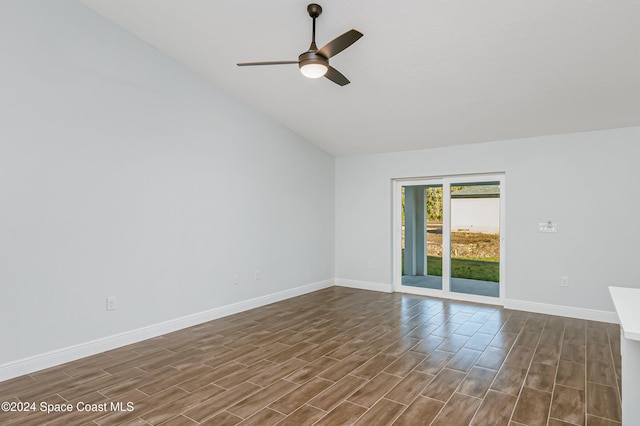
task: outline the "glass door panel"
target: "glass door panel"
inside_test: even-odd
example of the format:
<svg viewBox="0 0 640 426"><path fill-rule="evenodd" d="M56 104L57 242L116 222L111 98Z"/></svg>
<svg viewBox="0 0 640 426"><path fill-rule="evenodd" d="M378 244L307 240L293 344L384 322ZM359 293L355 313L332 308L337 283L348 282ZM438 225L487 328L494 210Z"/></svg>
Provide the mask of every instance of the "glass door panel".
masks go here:
<svg viewBox="0 0 640 426"><path fill-rule="evenodd" d="M488 181L486 182L452 183L450 187L450 292L500 298L500 212L501 194L500 181Z"/></svg>
<svg viewBox="0 0 640 426"><path fill-rule="evenodd" d="M425 185L410 185L402 187L402 225L401 229L402 247L402 285L429 289L442 290L443 286L442 269L442 259L443 247L442 243L443 193L443 184L427 184Z"/></svg>

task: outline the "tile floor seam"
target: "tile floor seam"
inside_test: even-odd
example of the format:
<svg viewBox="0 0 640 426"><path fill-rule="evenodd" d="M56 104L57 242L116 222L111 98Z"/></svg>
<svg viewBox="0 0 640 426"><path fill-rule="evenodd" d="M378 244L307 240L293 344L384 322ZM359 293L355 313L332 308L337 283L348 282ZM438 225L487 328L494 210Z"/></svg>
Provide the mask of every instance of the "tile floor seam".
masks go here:
<svg viewBox="0 0 640 426"><path fill-rule="evenodd" d="M189 419L190 420L194 421L196 424L200 424L202 422L199 422L196 420L190 417L184 412L182 413L181 414L181 415ZM141 420L145 421L142 419L141 419Z"/></svg>
<svg viewBox="0 0 640 426"><path fill-rule="evenodd" d="M481 407L484 400L484 398L479 398L471 396L470 395L471 398L478 399L480 402L476 408L468 423L468 425L471 425L473 422ZM455 391L454 394L456 393Z"/></svg>
<svg viewBox="0 0 640 426"><path fill-rule="evenodd" d="M553 419L570 425L575 426L582 426L582 425L564 420L554 417L549 417L549 420ZM586 426L586 423L585 424Z"/></svg>
<svg viewBox="0 0 640 426"><path fill-rule="evenodd" d="M585 426L588 424L588 393L589 395L588 388L588 368L587 368L589 360L588 359L587 344L587 340L588 336L585 327L585 333L584 356L584 386L584 395L585 400L584 407L584 420ZM563 346L564 344L564 338L563 340Z"/></svg>
<svg viewBox="0 0 640 426"><path fill-rule="evenodd" d="M359 404L352 402L354 401L349 401L368 410L376 404L381 400L384 399L387 394L396 386L401 382L398 382L398 383L389 389L368 408ZM410 374L411 371L414 371L415 367L406 375L404 376L394 375L396 374L385 373L384 372L384 370L383 370L379 372L372 378L366 383L368 383L375 379L378 376L384 373L395 377L397 377L402 380L403 379ZM409 405L404 404L398 401L393 400L389 399L389 400L405 406L405 407L402 411L403 413L407 409ZM414 401L417 397L417 395L414 399ZM362 414L366 414L366 412ZM397 415L396 420L398 416Z"/></svg>
<svg viewBox="0 0 640 426"><path fill-rule="evenodd" d="M436 401L435 399L427 397L422 395L422 393L429 383L431 383L435 377L435 376L425 384L420 392L416 393L416 394L411 401L407 404L401 403L403 402L393 400L389 398L388 399L401 404L406 405L406 407L404 411L403 409L403 412L410 407L417 399L421 397L430 399ZM390 392L394 389L393 388L389 390L385 396Z"/></svg>
<svg viewBox="0 0 640 426"><path fill-rule="evenodd" d="M560 364L560 359L562 352L563 347L565 343L564 339L566 328L566 326L564 326L560 338L560 348L558 352L558 358L556 361L556 367L554 376L554 380L551 393L551 398L550 402L548 418L551 419L551 412L553 405L555 390L557 383L557 376ZM585 395L586 393L586 361L584 364L585 371L584 373L585 381ZM584 405L584 420L586 425L586 402ZM546 327L546 323L543 329L543 333ZM585 346L585 358L586 356L586 344Z"/></svg>
<svg viewBox="0 0 640 426"><path fill-rule="evenodd" d="M442 406L435 415L429 424L429 426L430 426L433 424L440 414L442 412L453 395L454 394L452 394L448 401L442 405ZM441 402L443 401L436 400L436 401ZM431 399L433 399L432 397Z"/></svg>
<svg viewBox="0 0 640 426"><path fill-rule="evenodd" d="M622 423L616 420L612 419L611 419L604 417L593 414L589 414L590 417L593 417L604 420L611 422Z"/></svg>
<svg viewBox="0 0 640 426"><path fill-rule="evenodd" d="M607 333L607 339L609 346L609 353L611 358L612 366L614 370L614 375L616 379L616 393L619 399L619 400L621 404L622 399L622 395L620 393L621 384L621 380L619 379L616 371L615 360L613 353L613 349L611 343L611 339L608 332ZM586 408L586 403L585 405L585 410Z"/></svg>
<svg viewBox="0 0 640 426"><path fill-rule="evenodd" d="M525 387L525 382L530 370L531 365L536 351L539 344L540 338L539 338L533 351L532 356L526 371L523 378L523 381L518 392L517 398L511 413L510 417L509 422L513 422L513 415L515 414L517 407L519 403L522 392ZM505 358L502 364L501 369L504 365L512 351L515 347L518 339L524 330L526 321L522 326L511 347L509 352ZM548 420L548 414L547 417Z"/></svg>
<svg viewBox="0 0 640 426"><path fill-rule="evenodd" d="M588 413L588 406L586 402L589 393L587 391L585 387L585 415L586 417L591 416L600 418L619 423L621 423L617 420ZM610 388L614 388L616 392L616 396L618 397L618 388L616 387L611 386L595 382L589 381L585 382L588 384L589 383L593 384Z"/></svg>
<svg viewBox="0 0 640 426"><path fill-rule="evenodd" d="M547 425L551 417L551 413L553 405L553 401L555 393L556 383L555 376L554 378L554 382L550 396L549 406L547 412ZM525 377L525 382L531 367L537 348L540 344L541 336L536 347L536 351L535 350L533 355L531 363ZM557 374L557 368L558 368L561 351L559 351L557 356L556 365L556 376ZM564 334L564 328L563 326L563 336ZM546 323L544 328L543 326L543 331L546 326ZM514 410L515 412L515 407Z"/></svg>

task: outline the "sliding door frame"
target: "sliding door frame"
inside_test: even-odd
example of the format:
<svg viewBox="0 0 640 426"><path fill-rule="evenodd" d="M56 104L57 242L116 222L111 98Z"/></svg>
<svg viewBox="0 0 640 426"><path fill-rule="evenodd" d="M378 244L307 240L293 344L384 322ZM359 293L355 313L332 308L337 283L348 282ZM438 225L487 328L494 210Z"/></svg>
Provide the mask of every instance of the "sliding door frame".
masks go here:
<svg viewBox="0 0 640 426"><path fill-rule="evenodd" d="M392 191L393 207L392 249L393 253L393 291L435 297L497 305L504 305L506 284L506 225L506 178L504 173L496 172L497 173L441 176L416 178L403 178L393 179ZM450 193L452 185L468 183L480 183L483 182L500 182L500 228L499 297L493 297L454 292L450 291L451 251L451 241L450 237L451 223L451 200ZM443 227L442 290L433 289L402 285L402 187L407 186L421 186L423 185L442 185L443 191Z"/></svg>

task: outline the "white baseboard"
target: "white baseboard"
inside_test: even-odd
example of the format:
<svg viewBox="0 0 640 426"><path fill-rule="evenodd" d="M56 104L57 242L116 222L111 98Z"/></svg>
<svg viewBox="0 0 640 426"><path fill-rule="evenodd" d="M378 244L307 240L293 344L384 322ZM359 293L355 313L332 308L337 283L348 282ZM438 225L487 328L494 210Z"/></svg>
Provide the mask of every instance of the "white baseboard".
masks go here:
<svg viewBox="0 0 640 426"><path fill-rule="evenodd" d="M335 281L331 279L247 300L151 325L68 347L55 350L45 353L0 365L0 382L6 380L103 352L189 327L234 314L291 298L330 287L335 285Z"/></svg>
<svg viewBox="0 0 640 426"><path fill-rule="evenodd" d="M603 322L612 323L619 323L618 315L614 312L604 311L573 307L510 299L503 299L504 308L551 315ZM381 283L339 278L335 278L335 285L339 286L390 293L394 292L393 285ZM438 296L425 295L428 297L436 297Z"/></svg>
<svg viewBox="0 0 640 426"><path fill-rule="evenodd" d="M504 308L559 316L575 318L594 321L612 323L619 323L618 315L614 312L604 311L573 307L568 306L554 305L536 302L510 299L504 299Z"/></svg>
<svg viewBox="0 0 640 426"><path fill-rule="evenodd" d="M339 278L335 278L335 285L339 286L359 289L376 291L388 293L393 293L393 286L390 284L355 280Z"/></svg>
<svg viewBox="0 0 640 426"><path fill-rule="evenodd" d="M619 324L619 320L617 314L612 311L605 311L542 303L511 299L503 299L504 308L551 315L603 322ZM394 292L393 285L381 283L339 278L335 278L335 285L340 286L368 290L390 293ZM428 297L439 297L437 296L425 295ZM475 302L478 300L470 300ZM502 301L498 304L502 305Z"/></svg>

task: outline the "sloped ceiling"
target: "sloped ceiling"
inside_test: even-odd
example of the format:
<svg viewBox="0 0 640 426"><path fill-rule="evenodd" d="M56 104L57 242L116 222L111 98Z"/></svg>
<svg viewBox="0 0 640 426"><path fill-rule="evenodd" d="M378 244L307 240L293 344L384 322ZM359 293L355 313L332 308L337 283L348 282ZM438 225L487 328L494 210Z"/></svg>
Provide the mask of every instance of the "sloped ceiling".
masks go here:
<svg viewBox="0 0 640 426"><path fill-rule="evenodd" d="M305 9L309 1L291 0L250 1L246 0L82 0L82 2L179 62L335 156L459 145L497 140L640 125L640 2L632 0L527 0L517 1L351 0L320 2L324 10L317 22L317 39L319 47L351 28L359 29L365 36L330 62L352 81L342 88L325 79L313 80L302 77L296 65L238 68L236 62L272 60L293 60L309 47L312 23Z"/></svg>

